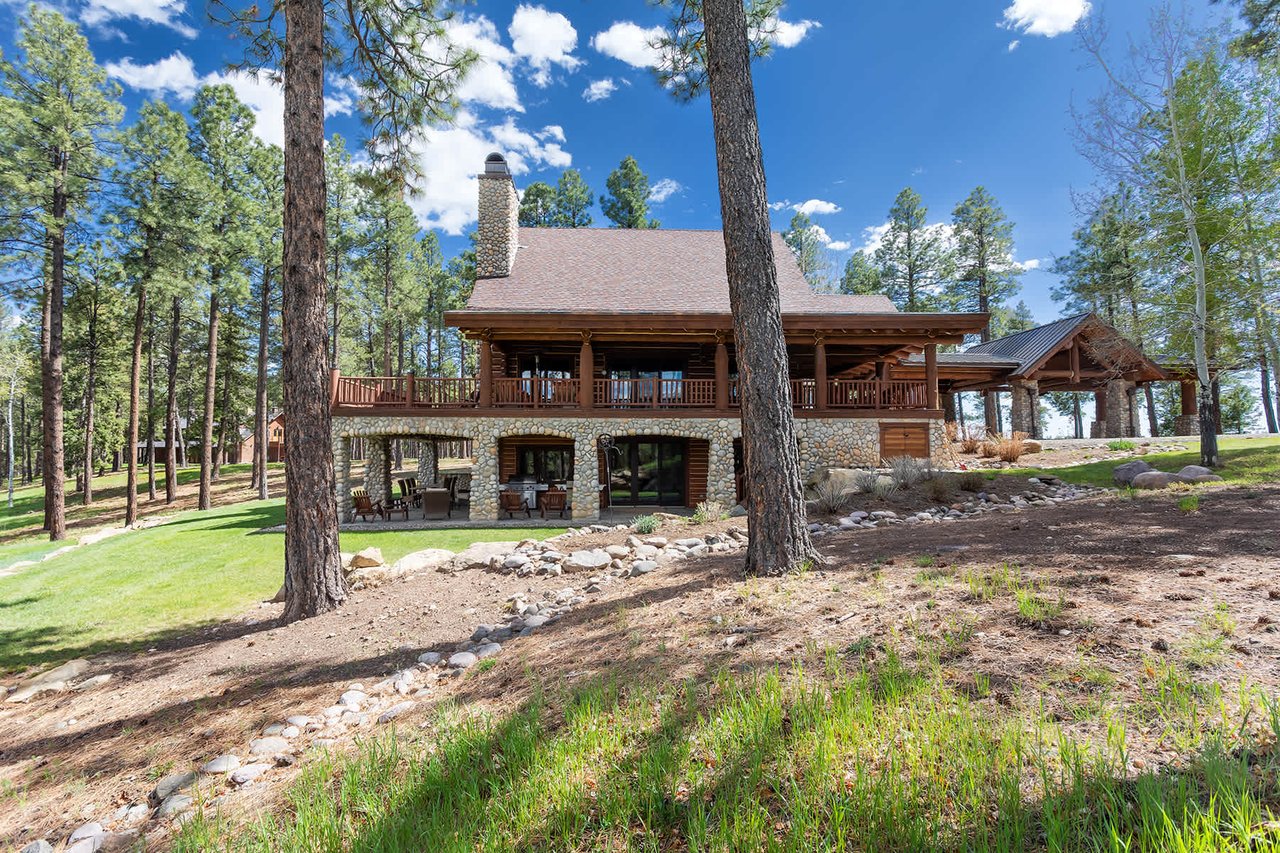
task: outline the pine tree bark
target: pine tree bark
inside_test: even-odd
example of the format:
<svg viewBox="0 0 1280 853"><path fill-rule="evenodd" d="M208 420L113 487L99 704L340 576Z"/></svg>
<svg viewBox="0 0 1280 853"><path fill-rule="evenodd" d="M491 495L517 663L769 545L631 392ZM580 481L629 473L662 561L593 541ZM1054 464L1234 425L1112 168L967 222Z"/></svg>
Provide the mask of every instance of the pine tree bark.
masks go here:
<svg viewBox="0 0 1280 853"><path fill-rule="evenodd" d="M215 403L218 355L218 328L220 320L218 287L219 271L214 267L209 309L206 372L203 402L204 407L203 427L202 431L198 509L207 510L211 508L211 494L213 459L213 423L215 411Z"/></svg>
<svg viewBox="0 0 1280 853"><path fill-rule="evenodd" d="M83 423L84 441L82 463L82 475L83 479L82 502L85 507L93 503L93 466L97 369L98 354L97 331L99 307L96 293L87 318L87 340L88 346L86 380L84 392L84 416Z"/></svg>
<svg viewBox="0 0 1280 853"><path fill-rule="evenodd" d="M172 504L176 501L177 493L176 458L179 435L179 417L177 409L177 379L180 324L180 298L175 295L172 299L172 308L168 358L165 425L165 504Z"/></svg>
<svg viewBox="0 0 1280 853"><path fill-rule="evenodd" d="M147 390L147 443L146 454L148 469L148 500L153 503L157 498L157 492L155 472L155 431L154 416L155 410L154 387L155 318L153 308L148 305Z"/></svg>
<svg viewBox="0 0 1280 853"><path fill-rule="evenodd" d="M227 428L232 420L232 416L230 412L233 371L230 364L226 363L222 370L223 376L222 398L219 407L218 425L216 437L212 471L212 482L216 483L220 481L221 469L223 462L228 460L227 442L228 438ZM228 356L229 362L232 356Z"/></svg>
<svg viewBox="0 0 1280 853"><path fill-rule="evenodd" d="M325 0L285 0L285 187L283 241L283 371L286 477L285 592L284 621L291 621L316 615L338 607L348 596L341 568L328 391L325 273L326 188L323 151L324 139L323 95Z"/></svg>
<svg viewBox="0 0 1280 853"><path fill-rule="evenodd" d="M65 467L63 427L63 325L65 264L66 162L64 156L61 166L61 178L55 183L51 208L52 224L46 233L49 255L49 267L45 277L45 295L42 315L42 397L45 527L49 532L50 541L62 541L66 535L65 506Z"/></svg>
<svg viewBox="0 0 1280 853"><path fill-rule="evenodd" d="M797 449L785 343L754 92L746 20L742 0L705 0L703 6L707 69L716 150L728 283L740 372L741 408L750 540L744 557L747 574L780 574L823 559L810 541Z"/></svg>
<svg viewBox="0 0 1280 853"><path fill-rule="evenodd" d="M260 501L268 498L268 428L267 365L269 342L270 296L270 270L264 268L261 295L255 402L254 451L255 483Z"/></svg>
<svg viewBox="0 0 1280 853"><path fill-rule="evenodd" d="M129 418L126 430L127 476L125 526L130 527L136 522L138 514L138 454L140 378L142 354L143 327L148 311L146 286L140 283L137 288L137 303L135 312L130 381ZM151 431L151 420L148 414L148 431Z"/></svg>

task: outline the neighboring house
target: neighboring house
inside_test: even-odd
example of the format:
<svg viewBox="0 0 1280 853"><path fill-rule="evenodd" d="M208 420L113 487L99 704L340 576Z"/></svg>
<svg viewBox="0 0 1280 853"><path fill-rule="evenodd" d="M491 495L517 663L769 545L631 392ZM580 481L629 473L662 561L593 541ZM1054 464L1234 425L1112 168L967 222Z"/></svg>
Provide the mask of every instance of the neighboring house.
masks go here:
<svg viewBox="0 0 1280 853"><path fill-rule="evenodd" d="M489 156L479 180L478 279L467 307L445 316L479 350L478 376L461 378L332 376L333 441L339 473L338 498L344 517L350 517L351 441L356 437L372 438L364 483L374 498L391 496L386 447L391 436L471 440L474 448L470 508L474 520L499 517L499 490L514 478L568 484L574 519L596 518L603 506L691 507L708 498L730 505L737 500L742 458L736 358L721 231L517 228L518 194L503 157ZM811 290L783 240L773 237L801 464L806 475L823 466L879 465L883 458L907 454L941 461L948 451L938 395L937 349L979 332L988 318L972 313L900 313L886 297L818 294ZM924 368L919 378L895 379L890 373L904 358L919 354ZM433 463L421 459L419 481L429 480Z"/></svg>
<svg viewBox="0 0 1280 853"><path fill-rule="evenodd" d="M282 412L270 418L268 425L268 435L267 458L269 463L284 462L284 416ZM241 440L237 450L236 458L226 461L235 462L249 462L253 460L254 448L256 444L256 437L251 429L242 429L240 434Z"/></svg>

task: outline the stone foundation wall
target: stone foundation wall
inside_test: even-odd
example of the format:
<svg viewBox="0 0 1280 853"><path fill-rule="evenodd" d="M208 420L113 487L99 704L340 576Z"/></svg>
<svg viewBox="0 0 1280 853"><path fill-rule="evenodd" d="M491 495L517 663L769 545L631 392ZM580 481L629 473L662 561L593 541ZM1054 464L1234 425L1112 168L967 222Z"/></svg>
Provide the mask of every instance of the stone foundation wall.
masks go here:
<svg viewBox="0 0 1280 853"><path fill-rule="evenodd" d="M472 439L475 456L471 486L471 519L480 520L498 519L498 441L502 438L527 435L556 436L572 440L575 448L573 499L573 517L578 520L599 518L598 438L603 432L616 436L657 435L708 440L709 446L708 498L730 506L736 502L733 443L742 435L740 418L697 418L638 416L629 418L549 417L507 418L379 415L351 417L335 416L332 420L334 452L339 461L338 505L344 519L350 519L349 446L353 437L433 435L442 438ZM795 420L801 470L806 479L820 467L867 467L880 465L879 418L799 418ZM382 441L369 441L370 454L365 481L371 495L378 496L385 490L387 463ZM942 420L911 422L928 424L934 464L947 465L951 455ZM890 417L883 422L898 421Z"/></svg>
<svg viewBox="0 0 1280 853"><path fill-rule="evenodd" d="M1175 417L1173 428L1174 434L1180 436L1198 436L1200 433L1199 415L1180 415Z"/></svg>

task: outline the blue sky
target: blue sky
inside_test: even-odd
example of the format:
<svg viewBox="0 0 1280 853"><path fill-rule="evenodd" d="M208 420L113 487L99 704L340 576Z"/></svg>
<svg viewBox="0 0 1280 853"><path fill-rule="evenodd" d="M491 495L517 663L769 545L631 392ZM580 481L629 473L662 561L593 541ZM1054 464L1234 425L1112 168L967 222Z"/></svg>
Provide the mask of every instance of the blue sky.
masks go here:
<svg viewBox="0 0 1280 853"><path fill-rule="evenodd" d="M1017 257L1029 266L1022 295L1042 322L1059 315L1048 294L1055 278L1045 271L1053 256L1068 250L1076 217L1070 193L1092 183L1090 167L1073 149L1069 106L1096 91L1100 82L1076 49L1071 27L1085 16L1104 15L1115 39L1143 30L1153 0L790 0L782 13L777 53L754 67L774 227L784 229L796 206L805 205L828 237L835 265L870 244L897 192L910 184L925 197L933 221L946 222L955 204L980 183L994 193L1016 224ZM642 0L541 0L521 3L480 0L462 7L454 35L477 49L485 60L464 87L459 126L435 131L419 153L428 179L415 205L424 224L441 230L447 252L459 250L474 219L474 175L489 150L508 152L520 187L538 179L553 181L566 166L578 167L598 195L610 170L627 154L634 155L658 189L652 212L668 227L715 228L720 224L708 101L678 104L652 80L646 30L662 23L663 13ZM227 79L257 111L259 135L279 142L282 95L271 84L226 73L241 47L207 19L200 0L80 0L55 4L84 25L98 59L122 83L130 110L151 96L185 108L199 83ZM357 139L360 133L346 85L330 79L328 130ZM0 0L0 9L9 19L0 47L9 50L21 4ZM1208 0L1187 0L1196 14L1208 15Z"/></svg>

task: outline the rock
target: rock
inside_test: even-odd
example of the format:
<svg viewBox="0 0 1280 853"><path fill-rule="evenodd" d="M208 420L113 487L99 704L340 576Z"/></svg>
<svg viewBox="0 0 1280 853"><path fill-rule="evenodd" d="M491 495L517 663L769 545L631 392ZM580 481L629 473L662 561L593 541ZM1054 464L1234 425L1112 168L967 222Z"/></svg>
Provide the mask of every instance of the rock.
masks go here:
<svg viewBox="0 0 1280 853"><path fill-rule="evenodd" d="M478 661L478 657L472 652L459 652L454 654L447 660L450 667L465 669L471 667Z"/></svg>
<svg viewBox="0 0 1280 853"><path fill-rule="evenodd" d="M295 726L301 728L308 726L311 722L310 717L303 715L292 715L286 718L286 723L291 726Z"/></svg>
<svg viewBox="0 0 1280 853"><path fill-rule="evenodd" d="M255 763L241 767L230 774L230 778L231 782L237 785L244 785L254 781L272 767L272 764L262 763Z"/></svg>
<svg viewBox="0 0 1280 853"><path fill-rule="evenodd" d="M188 788L196 782L197 774L188 771L169 774L157 782L152 794L153 798L157 801L162 801L168 798L171 794Z"/></svg>
<svg viewBox="0 0 1280 853"><path fill-rule="evenodd" d="M658 568L657 562L650 560L642 560L634 563L631 568L628 576L635 577L649 573Z"/></svg>
<svg viewBox="0 0 1280 853"><path fill-rule="evenodd" d="M1174 483L1185 482L1179 475L1152 470L1137 474L1132 480L1130 484L1134 489L1153 490L1163 489Z"/></svg>
<svg viewBox="0 0 1280 853"><path fill-rule="evenodd" d="M21 849L20 853L53 853L54 849L45 839L39 839L28 844Z"/></svg>
<svg viewBox="0 0 1280 853"><path fill-rule="evenodd" d="M397 718L414 707L415 703L411 701L404 701L392 706L382 713L378 718L378 722L385 724Z"/></svg>
<svg viewBox="0 0 1280 853"><path fill-rule="evenodd" d="M437 569L451 562L456 556L454 552L446 549L431 548L411 553L403 557L392 566L392 576L399 576L405 574L433 570Z"/></svg>
<svg viewBox="0 0 1280 853"><path fill-rule="evenodd" d="M102 835L105 831L102 825L96 822L90 822L82 825L72 832L68 840L69 844L85 839Z"/></svg>
<svg viewBox="0 0 1280 853"><path fill-rule="evenodd" d="M623 559L628 558L631 554L631 549L626 545L609 545L604 548L605 553L614 558Z"/></svg>
<svg viewBox="0 0 1280 853"><path fill-rule="evenodd" d="M1025 454L1030 454L1041 453L1043 450L1043 446L1040 441L1032 439L1027 439L1023 441L1022 447Z"/></svg>
<svg viewBox="0 0 1280 853"><path fill-rule="evenodd" d="M505 558L502 565L504 569L513 570L518 570L529 564L530 560L527 555L520 553L514 553Z"/></svg>
<svg viewBox="0 0 1280 853"><path fill-rule="evenodd" d="M349 689L340 696L338 704L354 709L358 709L363 703L367 701L368 697L363 691L353 689Z"/></svg>
<svg viewBox="0 0 1280 853"><path fill-rule="evenodd" d="M157 810L156 815L157 819L169 817L177 814L193 806L194 800L191 796L180 793L173 793L162 802Z"/></svg>
<svg viewBox="0 0 1280 853"><path fill-rule="evenodd" d="M355 554L350 560L349 567L354 570L356 569L377 567L385 564L380 548L374 547L369 547Z"/></svg>
<svg viewBox="0 0 1280 853"><path fill-rule="evenodd" d="M89 678L74 685L73 689L77 691L87 691L98 687L109 682L113 677L113 673L103 673Z"/></svg>
<svg viewBox="0 0 1280 853"><path fill-rule="evenodd" d="M543 627L550 619L546 616L537 613L525 617L524 621L525 629Z"/></svg>
<svg viewBox="0 0 1280 853"><path fill-rule="evenodd" d="M472 653L479 659L483 659L497 656L501 652L502 647L499 643L493 642L481 644Z"/></svg>
<svg viewBox="0 0 1280 853"><path fill-rule="evenodd" d="M573 552L563 563L563 568L567 571L597 571L607 568L613 559L608 553L602 550L596 549L594 550L581 550Z"/></svg>
<svg viewBox="0 0 1280 853"><path fill-rule="evenodd" d="M1191 478L1215 474L1214 470L1198 465L1186 465L1178 473L1179 476Z"/></svg>
<svg viewBox="0 0 1280 853"><path fill-rule="evenodd" d="M417 661L424 666L434 666L438 665L442 658L441 654L433 651L428 651L419 655Z"/></svg>
<svg viewBox="0 0 1280 853"><path fill-rule="evenodd" d="M275 723L265 726L262 731L262 734L266 736L272 736L281 735L286 727L285 723Z"/></svg>
<svg viewBox="0 0 1280 853"><path fill-rule="evenodd" d="M1113 469L1113 480L1116 484L1128 486L1132 484L1135 477L1141 474L1155 470L1151 465L1141 460L1136 460L1122 464Z"/></svg>
<svg viewBox="0 0 1280 853"><path fill-rule="evenodd" d="M87 672L90 665L86 659L74 659L37 675L19 685L15 691L6 697L6 702L26 702L38 695L47 692L62 692L68 689L71 681Z"/></svg>
<svg viewBox="0 0 1280 853"><path fill-rule="evenodd" d="M1159 638L1152 642L1151 648L1155 651L1160 652L1169 652L1170 647L1167 641L1161 638Z"/></svg>
<svg viewBox="0 0 1280 853"><path fill-rule="evenodd" d="M458 571L488 568L492 559L500 557L503 559L517 548L518 543L513 541L506 542L487 542L475 543L456 555L452 560L438 567L439 571Z"/></svg>
<svg viewBox="0 0 1280 853"><path fill-rule="evenodd" d="M120 824L130 825L142 822L149 816L149 809L145 804L138 803L123 806L114 813L113 817L113 821Z"/></svg>
<svg viewBox="0 0 1280 853"><path fill-rule="evenodd" d="M237 756L229 754L224 754L209 761L200 767L200 772L209 775L230 773L240 767L240 762Z"/></svg>
<svg viewBox="0 0 1280 853"><path fill-rule="evenodd" d="M290 745L285 738L277 736L269 736L251 740L249 746L249 751L251 755L272 755L276 753L289 751Z"/></svg>
<svg viewBox="0 0 1280 853"><path fill-rule="evenodd" d="M1180 475L1184 481L1196 484L1224 482L1224 478L1215 474L1208 474L1189 477L1184 475Z"/></svg>
<svg viewBox="0 0 1280 853"><path fill-rule="evenodd" d="M471 636L471 640L477 642L486 638L492 633L493 629L491 626L483 624L478 626L473 632Z"/></svg>
<svg viewBox="0 0 1280 853"><path fill-rule="evenodd" d="M733 518L747 517L747 511L743 505L739 503L729 510L728 517Z"/></svg>

